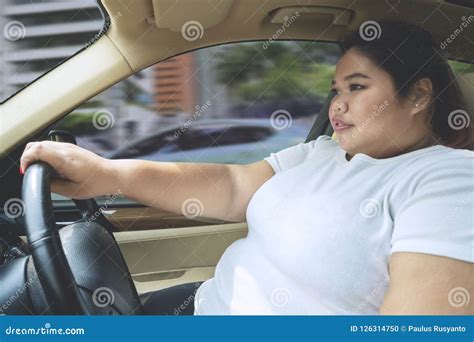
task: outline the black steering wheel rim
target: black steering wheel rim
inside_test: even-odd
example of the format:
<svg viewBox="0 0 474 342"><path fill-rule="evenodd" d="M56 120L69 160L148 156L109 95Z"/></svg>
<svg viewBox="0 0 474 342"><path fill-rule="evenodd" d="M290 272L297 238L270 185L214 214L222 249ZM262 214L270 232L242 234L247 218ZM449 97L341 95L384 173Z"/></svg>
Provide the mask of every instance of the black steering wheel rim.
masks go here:
<svg viewBox="0 0 474 342"><path fill-rule="evenodd" d="M22 191L22 198L25 204L24 218L25 222L25 228L30 250L40 281L51 309L55 314L86 315L90 312L81 295L68 262L66 258L55 221L50 193L50 177L53 173L53 169L49 164L42 162L35 162L28 167L24 175Z"/></svg>

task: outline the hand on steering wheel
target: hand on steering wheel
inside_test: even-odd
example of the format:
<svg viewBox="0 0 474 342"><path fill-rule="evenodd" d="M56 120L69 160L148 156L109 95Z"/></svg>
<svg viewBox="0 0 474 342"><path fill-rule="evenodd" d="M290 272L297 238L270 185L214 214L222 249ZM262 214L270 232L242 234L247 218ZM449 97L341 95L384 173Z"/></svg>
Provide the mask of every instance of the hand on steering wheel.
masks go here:
<svg viewBox="0 0 474 342"><path fill-rule="evenodd" d="M22 197L25 204L25 227L29 245L35 268L50 309L53 314L136 314L142 311L140 300L128 269L118 246L112 235L97 223L85 227L84 223L78 223L62 228L60 235L55 223L50 193L50 177L53 170L51 166L43 162L33 162L27 169L23 180ZM115 289L114 300L103 306L97 304L97 300L93 300L97 290L101 288Z"/></svg>

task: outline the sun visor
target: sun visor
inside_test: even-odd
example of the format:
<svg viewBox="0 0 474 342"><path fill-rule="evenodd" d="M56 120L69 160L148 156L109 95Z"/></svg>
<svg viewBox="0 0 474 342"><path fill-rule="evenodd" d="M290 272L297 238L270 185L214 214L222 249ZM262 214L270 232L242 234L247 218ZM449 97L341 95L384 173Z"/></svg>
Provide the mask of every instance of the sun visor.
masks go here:
<svg viewBox="0 0 474 342"><path fill-rule="evenodd" d="M353 16L353 11L341 8L322 6L303 6L292 6L279 8L272 11L270 15L270 22L274 24L283 24L290 18L296 14L302 20L310 20L315 22L327 19L334 25L341 25L345 26L349 24Z"/></svg>
<svg viewBox="0 0 474 342"><path fill-rule="evenodd" d="M200 27L204 29L214 26L222 22L227 16L234 0L207 0L203 1L189 0L153 0L153 7L155 22L158 28L167 28L174 32L181 32L189 27Z"/></svg>

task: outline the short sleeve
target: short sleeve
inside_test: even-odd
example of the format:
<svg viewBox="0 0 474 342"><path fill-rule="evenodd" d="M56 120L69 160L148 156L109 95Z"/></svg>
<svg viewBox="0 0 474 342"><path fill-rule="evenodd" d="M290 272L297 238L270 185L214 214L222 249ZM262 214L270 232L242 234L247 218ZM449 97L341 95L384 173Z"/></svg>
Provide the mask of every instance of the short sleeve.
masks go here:
<svg viewBox="0 0 474 342"><path fill-rule="evenodd" d="M424 176L414 175L420 179L414 192L400 207L395 214L391 253L396 252L416 252L444 256L469 262L474 262L473 254L474 244L474 226L473 222L474 200L473 164L474 160L472 152L466 151L465 158L459 158L449 164L445 162L427 167Z"/></svg>
<svg viewBox="0 0 474 342"><path fill-rule="evenodd" d="M275 153L271 153L268 157L264 158L272 167L275 172L276 173L284 171L296 166L304 161L312 150L313 150L318 142L322 140L328 136L322 136L317 139L306 143L301 143L287 148Z"/></svg>

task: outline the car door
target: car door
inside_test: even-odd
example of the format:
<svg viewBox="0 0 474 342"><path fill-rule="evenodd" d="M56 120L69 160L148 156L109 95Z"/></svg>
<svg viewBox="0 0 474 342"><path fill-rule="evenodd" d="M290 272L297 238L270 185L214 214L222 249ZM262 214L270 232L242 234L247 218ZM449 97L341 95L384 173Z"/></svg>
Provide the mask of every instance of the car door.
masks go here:
<svg viewBox="0 0 474 342"><path fill-rule="evenodd" d="M260 160L272 153L304 141L328 92L315 90L310 81L316 79L328 86L317 89L329 89L330 80L328 70L332 70L339 51L333 44L321 43L274 41L269 52L260 42L238 43L201 49L159 63L141 71L139 77L124 80L92 99L58 122L54 128L72 130L76 136L79 145L101 155L129 158L148 159L156 161L232 163L248 163ZM158 208L146 207L117 194L97 199L101 210L117 229L115 235L130 270L139 294L187 282L203 281L213 276L216 265L226 248L235 241L247 236L247 222L225 222L206 217L167 212ZM78 219L79 214L70 200L54 194L53 198L58 224L65 225ZM303 49L317 50L318 61L312 61L318 68L308 68L308 61L297 62L289 68L280 61L270 59L294 53ZM280 73L282 78L289 80L302 77L300 82L283 87L279 82L272 84L275 73ZM173 72L159 73L164 69L168 70L166 64L173 64ZM174 79L186 79L186 86L177 84ZM117 88L124 93L117 99ZM267 65L263 70L254 65ZM161 84L175 84L165 88Z"/></svg>

